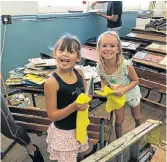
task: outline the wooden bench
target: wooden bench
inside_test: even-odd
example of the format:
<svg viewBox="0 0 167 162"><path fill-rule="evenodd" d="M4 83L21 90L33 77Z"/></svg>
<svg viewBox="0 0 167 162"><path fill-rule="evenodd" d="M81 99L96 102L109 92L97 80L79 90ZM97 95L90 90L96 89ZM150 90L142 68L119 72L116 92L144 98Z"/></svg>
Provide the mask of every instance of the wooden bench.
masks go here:
<svg viewBox="0 0 167 162"><path fill-rule="evenodd" d="M13 117L18 125L22 126L26 131L30 133L34 133L38 135L46 134L48 127L51 123L47 116L47 112L44 110L40 110L42 109L34 107L28 108L22 108L15 106L8 105ZM93 144L94 147L93 148L89 154L89 155L93 153L97 150L99 144L101 149L103 147L109 139L109 127L110 123L109 119L105 119L102 117L89 116L90 121L90 125L88 127L88 132L89 142Z"/></svg>
<svg viewBox="0 0 167 162"><path fill-rule="evenodd" d="M161 73L156 72L144 69L136 67L134 67L135 70L138 76L138 77L148 80L158 83L165 85L166 85L166 75Z"/></svg>
<svg viewBox="0 0 167 162"><path fill-rule="evenodd" d="M142 98L142 102L150 106L155 107L165 112L166 112L166 105L161 104L162 99L165 94L166 96L166 85L165 85L151 81L141 78L139 78L139 86L146 88L148 91L146 95L147 96L145 96ZM153 101L149 99L149 97L151 90L152 90L155 89L159 92L157 93L160 93L160 98L158 102Z"/></svg>
<svg viewBox="0 0 167 162"><path fill-rule="evenodd" d="M158 102L159 104L162 100L163 95L166 95L166 85L165 85L151 81L141 78L139 78L139 84L140 86L148 89L148 93L147 94L144 98L148 98L149 95L151 90L156 89L157 89L160 94L161 95L159 101Z"/></svg>

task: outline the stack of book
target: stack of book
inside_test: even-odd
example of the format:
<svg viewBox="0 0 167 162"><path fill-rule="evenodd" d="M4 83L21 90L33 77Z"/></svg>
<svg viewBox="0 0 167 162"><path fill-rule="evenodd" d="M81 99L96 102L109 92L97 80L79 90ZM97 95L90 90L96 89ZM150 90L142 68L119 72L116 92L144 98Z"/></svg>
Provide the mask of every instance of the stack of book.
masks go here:
<svg viewBox="0 0 167 162"><path fill-rule="evenodd" d="M165 56L151 53L148 53L144 51L139 51L141 52L137 52L133 57L134 59L138 59L152 62L158 63L164 59L164 57Z"/></svg>
<svg viewBox="0 0 167 162"><path fill-rule="evenodd" d="M56 67L57 65L56 59L47 59L35 58L31 58L33 59L29 59L29 62L33 64L38 67Z"/></svg>
<svg viewBox="0 0 167 162"><path fill-rule="evenodd" d="M42 86L44 83L46 79L45 77L35 75L31 74L28 74L24 76L23 79L25 84L32 86Z"/></svg>
<svg viewBox="0 0 167 162"><path fill-rule="evenodd" d="M152 43L145 48L148 49L158 51L165 52L166 54L166 44L162 45L163 44L154 43Z"/></svg>
<svg viewBox="0 0 167 162"><path fill-rule="evenodd" d="M121 41L121 44L122 48L126 49L135 50L139 47L141 43L131 42L125 41Z"/></svg>
<svg viewBox="0 0 167 162"><path fill-rule="evenodd" d="M7 79L6 82L7 85L17 85L34 86L43 86L44 83L46 79L47 78L51 75L57 66L57 63L55 59L47 59L35 58L31 58L33 59L29 59L29 63L23 67L21 68L17 68L9 72L10 74L10 78Z"/></svg>

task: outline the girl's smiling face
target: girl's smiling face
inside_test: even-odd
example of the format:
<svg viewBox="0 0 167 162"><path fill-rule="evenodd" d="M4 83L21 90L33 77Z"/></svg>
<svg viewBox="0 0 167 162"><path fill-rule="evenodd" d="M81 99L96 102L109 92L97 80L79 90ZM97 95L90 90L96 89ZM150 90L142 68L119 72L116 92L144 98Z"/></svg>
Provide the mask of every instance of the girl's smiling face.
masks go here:
<svg viewBox="0 0 167 162"><path fill-rule="evenodd" d="M80 52L76 50L77 48L77 43L73 41L69 40L71 39L68 39L64 40L60 40L56 49L55 50L55 54L57 62L59 66L59 68L66 70L74 68L75 64L80 61L79 53Z"/></svg>
<svg viewBox="0 0 167 162"><path fill-rule="evenodd" d="M116 60L116 55L120 52L118 46L118 42L116 36L108 34L103 36L102 37L100 41L100 50L99 48L100 56L103 58L101 59L108 60Z"/></svg>

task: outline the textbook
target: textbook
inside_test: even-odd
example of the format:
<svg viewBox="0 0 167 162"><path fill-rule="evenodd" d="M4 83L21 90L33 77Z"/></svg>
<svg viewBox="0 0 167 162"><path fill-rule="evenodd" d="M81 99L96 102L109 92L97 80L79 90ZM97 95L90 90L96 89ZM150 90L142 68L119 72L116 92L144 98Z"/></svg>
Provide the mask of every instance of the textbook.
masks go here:
<svg viewBox="0 0 167 162"><path fill-rule="evenodd" d="M142 52L138 52L132 57L136 59L142 59L140 60L144 59L144 57L148 54L146 52L140 51Z"/></svg>
<svg viewBox="0 0 167 162"><path fill-rule="evenodd" d="M26 80L34 83L40 85L44 83L46 79L45 77L34 75L32 74L28 74L24 76L23 79L23 80L27 81Z"/></svg>
<svg viewBox="0 0 167 162"><path fill-rule="evenodd" d="M165 57L163 56L152 54L148 53L150 54L147 54L144 58L144 60L152 62L159 63L161 61L163 61L161 60Z"/></svg>

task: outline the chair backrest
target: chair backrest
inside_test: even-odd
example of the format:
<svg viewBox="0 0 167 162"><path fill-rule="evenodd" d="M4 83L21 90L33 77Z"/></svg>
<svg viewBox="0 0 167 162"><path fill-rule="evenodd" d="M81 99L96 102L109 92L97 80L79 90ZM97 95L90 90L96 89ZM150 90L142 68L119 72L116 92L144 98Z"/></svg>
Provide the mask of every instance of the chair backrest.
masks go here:
<svg viewBox="0 0 167 162"><path fill-rule="evenodd" d="M95 117L89 117L90 121L90 125L88 127L88 135L89 139L92 143L96 143L95 144L99 142L100 144L104 145L104 142L108 142L109 140L109 133L110 129L109 128L110 124L110 120L107 118L101 117L97 117L93 116Z"/></svg>
<svg viewBox="0 0 167 162"><path fill-rule="evenodd" d="M13 117L18 125L22 126L25 129L30 132L46 132L48 127L49 126L51 122L48 118L47 116L47 112L44 110L40 110L42 109L34 107L30 108L26 108L14 106L9 105L9 108L11 112Z"/></svg>
<svg viewBox="0 0 167 162"><path fill-rule="evenodd" d="M22 126L25 129L30 132L46 132L49 125L50 125L51 121L48 119L46 110L42 110L39 108L34 107L28 108L23 108L9 105L9 108L11 112L13 117L18 125ZM88 136L90 139L90 140L100 141L105 140L103 141L108 141L109 123L109 119L105 119L102 117L91 117L93 116L89 117L90 121L90 125L88 127Z"/></svg>

